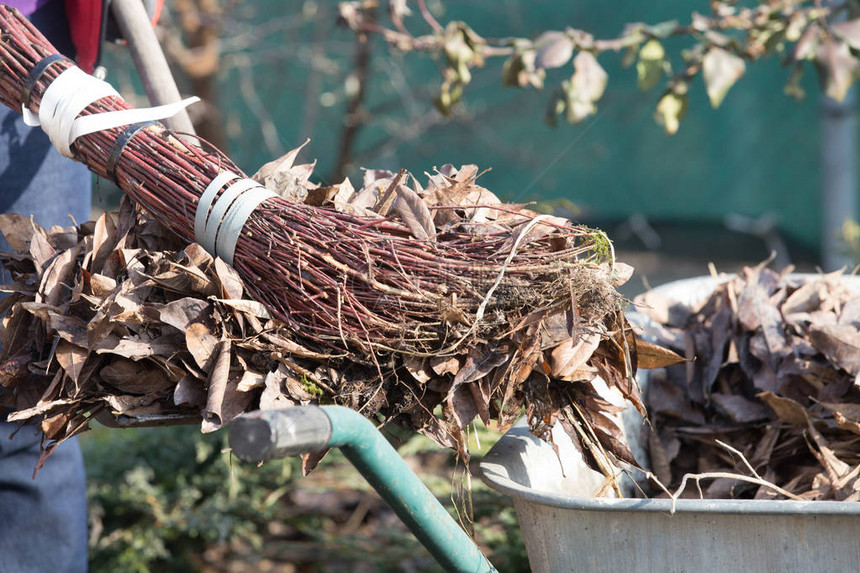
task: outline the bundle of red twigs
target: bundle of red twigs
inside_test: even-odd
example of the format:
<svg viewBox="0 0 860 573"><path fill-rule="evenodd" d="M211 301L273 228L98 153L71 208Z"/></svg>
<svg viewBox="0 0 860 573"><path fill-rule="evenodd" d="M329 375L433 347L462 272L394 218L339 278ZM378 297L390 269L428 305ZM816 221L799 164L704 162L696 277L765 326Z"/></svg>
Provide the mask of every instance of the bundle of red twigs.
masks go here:
<svg viewBox="0 0 860 573"><path fill-rule="evenodd" d="M439 311L442 301L455 299L466 320L475 321L474 336L486 336L488 331L509 331L512 320L495 321L494 312L515 310L524 316L535 309L554 311L570 306L570 293L563 286L575 258L594 253L594 234L576 227L555 225L543 239L515 244L509 231L480 236L466 229L452 229L436 236L436 240L415 241L406 225L383 219L368 220L344 213L273 198L256 210L237 242L234 265L253 295L296 331L341 350L381 348L414 352L437 352L452 343ZM138 204L182 238L193 242L194 221L199 198L210 181L225 168L240 172L227 157L216 150L206 152L175 137L159 126L147 127L127 144L113 171L118 184ZM9 107L20 108L27 78L36 64L56 51L23 17L6 7L0 13L2 76L0 80L0 97ZM106 162L123 128L119 127L83 136L72 146L77 158L99 175L107 176ZM72 62L61 60L47 68L33 87L26 105L36 113L46 87ZM491 287L502 274L501 286L517 289L520 296L490 298L483 307L484 320L473 320ZM121 98L107 97L84 109L83 115L130 108Z"/></svg>
<svg viewBox="0 0 860 573"><path fill-rule="evenodd" d="M413 418L419 431L436 405L442 404L455 432L477 414L507 423L527 405L533 428L542 432L559 417L569 421L568 431L592 459L601 452L630 460L622 435L605 414L611 411L588 383L598 374L641 407L634 381L637 342L630 334L614 287L623 282L604 234L512 205L502 205L490 192L476 191L474 170L431 177L431 187L408 186L404 172L367 183L358 193L346 185L315 191L316 200L294 201L278 196L264 200L246 220L236 243L233 265L251 296L266 305L294 341L322 351L313 361L342 370L346 362L376 372L382 389L403 385L427 413ZM195 242L195 219L202 194L222 171L242 172L222 153L189 136L178 135L155 123L137 131L127 142L124 125L81 136L70 146L73 155L100 176L111 177L137 204L186 243ZM46 90L60 73L74 64L62 58L44 65L56 50L16 11L0 6L0 100L16 110L23 105L36 114ZM119 97L110 96L95 101L80 113L80 117L131 107ZM373 411L397 413L397 405L379 401L378 390L359 402L378 401ZM330 399L343 403L350 391L341 383ZM65 400L78 401L81 389L76 385ZM457 408L457 398L468 397L469 408ZM407 372L413 381L404 384L402 378ZM314 369L302 368L302 378Z"/></svg>

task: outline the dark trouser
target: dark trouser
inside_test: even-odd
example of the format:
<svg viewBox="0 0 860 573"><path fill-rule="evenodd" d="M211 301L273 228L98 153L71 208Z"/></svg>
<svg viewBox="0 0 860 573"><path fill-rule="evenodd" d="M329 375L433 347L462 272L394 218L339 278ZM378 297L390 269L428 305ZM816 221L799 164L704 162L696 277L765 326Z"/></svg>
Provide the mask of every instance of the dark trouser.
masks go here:
<svg viewBox="0 0 860 573"><path fill-rule="evenodd" d="M67 441L58 447L34 480L32 474L40 453L40 441L33 426L24 428L10 441L15 424L0 421L0 573L79 573L87 570L87 528L85 478L81 454L76 440ZM47 228L53 225L70 226L70 213L79 224L89 220L91 184L91 176L85 167L59 155L41 130L24 126L19 115L0 105L0 212L13 212L34 216L36 222ZM0 249L7 250L9 245L0 237Z"/></svg>
<svg viewBox="0 0 860 573"><path fill-rule="evenodd" d="M40 439L34 427L23 427L11 441L7 438L16 426L8 422L0 423L0 571L7 573L78 573L87 571L87 523L85 478L82 457L76 439L62 443L47 461L34 481L32 474L40 453Z"/></svg>

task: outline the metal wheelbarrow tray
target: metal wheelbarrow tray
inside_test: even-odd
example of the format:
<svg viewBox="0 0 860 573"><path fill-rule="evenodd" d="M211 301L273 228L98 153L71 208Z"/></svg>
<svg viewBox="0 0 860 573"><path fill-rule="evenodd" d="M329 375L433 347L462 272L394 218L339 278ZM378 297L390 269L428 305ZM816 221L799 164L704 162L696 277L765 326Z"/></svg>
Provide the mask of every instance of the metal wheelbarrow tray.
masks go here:
<svg viewBox="0 0 860 573"><path fill-rule="evenodd" d="M510 496L514 502L533 572L697 572L717 571L804 572L857 571L860 563L860 504L824 501L813 502L755 500L677 500L673 515L671 499L625 499L593 498L581 481L564 474L558 457L550 445L531 435L526 426L518 424L495 444L480 465L483 480L492 488Z"/></svg>
<svg viewBox="0 0 860 573"><path fill-rule="evenodd" d="M525 424L517 424L496 443L480 464L482 479L492 488L513 498L533 572L585 571L688 572L724 571L811 572L860 570L860 503L828 501L807 501L678 499L674 505L670 499L617 499L592 497L600 479L581 464L559 461L577 459L579 454L563 432L554 432L558 455L549 444L531 435ZM656 289L663 295L683 303L703 299L722 279L708 277L678 281ZM844 277L844 282L860 292L860 277ZM628 438L635 447L638 432L630 432L631 420L627 420Z"/></svg>

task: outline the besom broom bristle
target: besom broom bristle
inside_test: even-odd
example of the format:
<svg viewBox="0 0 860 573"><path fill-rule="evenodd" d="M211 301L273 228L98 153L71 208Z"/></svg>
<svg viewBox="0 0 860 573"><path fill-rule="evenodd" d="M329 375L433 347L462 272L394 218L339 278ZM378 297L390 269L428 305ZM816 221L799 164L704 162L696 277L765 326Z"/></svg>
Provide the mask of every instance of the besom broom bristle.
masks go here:
<svg viewBox="0 0 860 573"><path fill-rule="evenodd" d="M534 214L521 213L511 228L479 235L467 228L450 228L430 241L415 240L408 226L399 221L369 219L273 197L255 210L237 241L234 265L250 290L280 318L298 332L343 351L354 349L436 353L453 344L439 308L450 306L472 324L492 285L499 279L498 295L488 302L472 334L478 336L493 331L509 331L532 310L558 311L569 305L569 294L561 287L570 269L595 260L595 233L555 221L533 224ZM126 145L114 169L119 186L160 222L188 241L193 241L194 219L201 193L215 176L225 168L241 173L228 158L216 150L207 151L156 126L146 127ZM0 56L10 69L16 63L18 74L7 73L2 84L2 100L8 104L20 101L28 71L53 49L29 25L25 34L15 33L7 11L2 24L6 38ZM77 157L99 175L106 176L108 156L123 128L116 128L82 136L73 146ZM36 83L28 103L36 113L45 89L71 62L61 61L49 67ZM107 97L89 106L81 115L130 108L121 98ZM516 232L534 230L538 240L509 241ZM498 314L512 314L499 322Z"/></svg>
<svg viewBox="0 0 860 573"><path fill-rule="evenodd" d="M597 374L642 409L633 380L636 342L621 311L615 286L626 279L609 252L611 245L602 233L504 203L476 184L477 169L450 169L432 175L425 189L403 172L368 180L357 193L345 184L328 189L307 185L308 202L275 197L266 200L251 213L236 242L233 264L249 294L267 307L280 324L263 327L253 338L275 331L282 340L276 351L292 348L290 358L280 361L292 379L305 380L336 402L347 404L371 416L377 413L433 435L440 442L464 447L461 430L476 416L509 425L525 406L532 428L540 434L559 417L591 428L590 433L570 435L594 457L600 451L621 460L633 461L620 432L602 412L610 410L589 383ZM223 153L192 137L175 134L156 124L142 128L115 154L124 126L80 136L71 148L76 158L100 176L111 175L134 202L187 244L195 241L195 218L202 194L219 172L239 170ZM0 60L5 68L0 80L0 100L17 109L32 69L55 49L14 10L0 6ZM61 439L85 427L86 414L105 406L105 396L82 393L78 371L72 384L54 384L40 402L54 400L56 409L31 410L32 417L67 410L66 424L53 424L53 439ZM175 357L192 351L189 341L157 362L175 377L182 372L209 385L221 394L236 370L252 371L228 345L210 351L227 359L190 364ZM46 89L71 62L59 59L36 77L25 105L36 113ZM244 322L235 306L220 315L221 326L206 331L216 340L246 340ZM144 265L144 271L110 269L115 288L153 274L146 260L173 259L157 252L122 255ZM73 339L93 378L105 377L104 348L96 353L97 341ZM81 273L98 274L91 260L105 261L104 253L81 256L82 248L65 254ZM130 108L120 97L108 96L89 105L80 116ZM30 350L64 381L64 366L39 348ZM60 332L42 310L27 306L20 311L37 315L49 337ZM95 306L107 300L93 291L87 274L80 274L81 288ZM206 404L204 413L221 426L231 418ZM69 292L53 289L53 304L70 305ZM164 291L149 302L164 306L173 296ZM151 331L173 327L139 317ZM441 403L445 422L441 427L431 412ZM141 336L134 324L122 323L122 332ZM126 228L129 244L147 241ZM92 321L94 309L80 310L82 320ZM592 436L600 444L586 445L582 435ZM4 359L18 360L4 345ZM247 400L246 406L260 405L262 398ZM215 370L224 381L214 385ZM117 400L106 402L117 412ZM181 257L171 264L188 265Z"/></svg>

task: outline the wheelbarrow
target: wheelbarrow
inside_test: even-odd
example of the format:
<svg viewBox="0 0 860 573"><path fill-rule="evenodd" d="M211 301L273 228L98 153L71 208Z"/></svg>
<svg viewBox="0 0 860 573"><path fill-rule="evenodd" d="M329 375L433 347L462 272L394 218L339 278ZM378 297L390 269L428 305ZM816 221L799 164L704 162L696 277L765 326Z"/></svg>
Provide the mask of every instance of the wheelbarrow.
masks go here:
<svg viewBox="0 0 860 573"><path fill-rule="evenodd" d="M526 425L517 424L497 442L479 464L484 483L513 499L532 570L536 573L567 571L707 572L712 571L748 571L797 572L856 571L860 565L860 504L851 502L702 499L678 499L674 505L670 499L612 499L593 497L595 486L584 477L573 479L562 470L558 460L574 448L562 431L553 436L561 455L553 447L530 434ZM705 277L675 281L653 291L685 304L704 299L724 278ZM850 288L860 293L860 277L854 276L841 279ZM630 313L631 322L644 321L644 317ZM627 433L633 447L637 433ZM647 379L640 377L640 385L647 386Z"/></svg>

